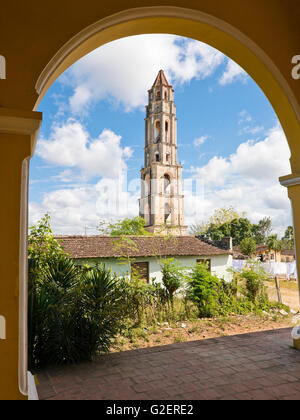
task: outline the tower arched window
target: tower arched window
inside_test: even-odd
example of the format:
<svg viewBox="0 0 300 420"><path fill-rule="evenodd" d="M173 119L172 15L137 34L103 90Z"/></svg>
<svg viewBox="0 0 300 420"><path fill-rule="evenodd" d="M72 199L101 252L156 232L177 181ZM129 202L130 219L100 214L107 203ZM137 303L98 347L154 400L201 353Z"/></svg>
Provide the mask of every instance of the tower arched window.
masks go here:
<svg viewBox="0 0 300 420"><path fill-rule="evenodd" d="M148 196L150 193L150 177L149 173L145 175L144 180L144 196Z"/></svg>
<svg viewBox="0 0 300 420"><path fill-rule="evenodd" d="M169 140L169 122L167 121L165 121L165 141L168 142Z"/></svg>
<svg viewBox="0 0 300 420"><path fill-rule="evenodd" d="M161 97L161 95L160 91L157 91L156 95L156 99L160 99Z"/></svg>
<svg viewBox="0 0 300 420"><path fill-rule="evenodd" d="M160 121L156 121L155 126L155 143L161 142L160 141Z"/></svg>
<svg viewBox="0 0 300 420"><path fill-rule="evenodd" d="M167 90L165 93L165 100L167 100Z"/></svg>
<svg viewBox="0 0 300 420"><path fill-rule="evenodd" d="M148 203L145 206L144 213L144 217L146 224L146 226L150 224L150 207Z"/></svg>
<svg viewBox="0 0 300 420"><path fill-rule="evenodd" d="M169 203L165 203L164 210L164 219L165 223L171 223L171 211Z"/></svg>
<svg viewBox="0 0 300 420"><path fill-rule="evenodd" d="M171 180L169 175L167 174L165 174L163 180L163 190L165 194L170 194L171 190Z"/></svg>
<svg viewBox="0 0 300 420"><path fill-rule="evenodd" d="M156 152L155 157L156 162L160 162L160 159L159 152Z"/></svg>

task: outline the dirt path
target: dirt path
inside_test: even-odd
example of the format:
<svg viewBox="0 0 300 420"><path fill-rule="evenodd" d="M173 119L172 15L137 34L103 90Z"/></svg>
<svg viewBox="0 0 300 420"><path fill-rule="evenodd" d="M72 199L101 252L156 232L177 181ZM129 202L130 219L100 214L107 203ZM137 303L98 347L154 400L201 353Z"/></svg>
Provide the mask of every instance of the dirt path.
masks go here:
<svg viewBox="0 0 300 420"><path fill-rule="evenodd" d="M282 299L284 304L288 305L290 308L296 311L300 311L299 296L297 285L296 282L280 282ZM275 284L273 284L269 282L266 283L268 289L268 293L270 300L278 301L277 294Z"/></svg>

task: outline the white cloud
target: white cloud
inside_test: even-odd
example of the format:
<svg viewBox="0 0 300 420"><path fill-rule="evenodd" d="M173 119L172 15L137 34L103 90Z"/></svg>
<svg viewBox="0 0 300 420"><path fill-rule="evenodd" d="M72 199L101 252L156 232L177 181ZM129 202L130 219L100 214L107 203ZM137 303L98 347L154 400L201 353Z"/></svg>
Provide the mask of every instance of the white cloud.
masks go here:
<svg viewBox="0 0 300 420"><path fill-rule="evenodd" d="M282 233L286 226L291 223L290 205L286 189L279 185L278 177L290 172L289 160L290 152L284 135L280 127L276 126L270 131L265 139L259 142L249 141L240 144L234 153L227 157L214 157L204 166L190 169L193 178L185 181L185 209L186 225L199 220L207 219L215 209L231 205L239 211L245 211L250 219L255 222L266 216L272 216L274 227ZM99 175L99 181L95 184L69 185L45 194L41 203L30 202L30 224L35 223L46 212L51 213L53 226L56 233L75 234L84 234L86 226L88 234L97 233L96 227L100 219L113 219L123 217L132 217L138 215L138 199L140 195L140 181L137 177L127 188L125 174L110 168L101 160L101 156L89 156L90 145L87 141L88 136L79 123L70 122L65 126L60 128L46 145L41 146L43 158L50 162L71 167L60 172L56 179L62 182L79 181L78 168L85 173ZM120 147L120 138L110 131L107 138L115 145L116 154L123 163L122 157L124 153ZM70 133L75 146L66 152ZM192 180L197 183L197 195L193 195ZM114 157L110 150L110 166ZM80 149L83 160L79 156L78 150L75 145ZM92 169L86 169L89 162ZM98 164L94 166L94 159Z"/></svg>
<svg viewBox="0 0 300 420"><path fill-rule="evenodd" d="M239 130L238 135L252 134L253 135L260 133L265 130L264 126L256 126L252 127L250 126L246 126Z"/></svg>
<svg viewBox="0 0 300 420"><path fill-rule="evenodd" d="M199 137L201 138L197 138L194 140L194 144L197 148L198 147L206 142L206 140L210 137L206 135L204 136Z"/></svg>
<svg viewBox="0 0 300 420"><path fill-rule="evenodd" d="M244 82L246 81L248 76L247 74L237 63L230 59L228 59L227 67L221 78L219 79L219 83L223 86L231 83L236 81L240 81Z"/></svg>
<svg viewBox="0 0 300 420"><path fill-rule="evenodd" d="M36 154L47 162L59 166L70 168L75 168L80 170L82 179L87 179L94 176L104 176L110 178L116 178L126 167L126 160L132 155L132 151L129 147L121 148L121 137L110 130L105 129L96 139L91 139L89 134L80 123L74 120L70 120L63 124L54 126L49 139L40 139L38 143ZM71 174L70 170L66 170L60 174L60 180L69 179Z"/></svg>
<svg viewBox="0 0 300 420"><path fill-rule="evenodd" d="M30 225L35 224L45 213L49 213L51 217L51 224L53 229L56 234L97 234L97 226L101 219L108 219L112 220L124 217L132 217L138 215L139 182L134 184L130 184L128 190L124 186L124 177L117 179L113 179L103 178L96 184L85 185L72 188L62 188L45 194L41 203L33 202L29 204Z"/></svg>
<svg viewBox="0 0 300 420"><path fill-rule="evenodd" d="M287 190L279 184L278 177L291 172L289 163L290 151L284 134L281 127L277 126L270 130L265 140L259 142L249 141L240 144L235 153L227 157L214 157L204 166L197 168L192 168L200 193L196 199L190 194L186 194L185 206L186 216L186 223L192 223L196 220L205 220L215 209L231 205L240 211L245 211L250 219L255 222L266 216L272 216L274 227L282 233L286 226L291 223L291 215L290 204L287 194ZM197 208L197 214L194 213Z"/></svg>
<svg viewBox="0 0 300 420"><path fill-rule="evenodd" d="M59 189L45 193L41 202L29 202L30 225L35 224L46 212L51 215L53 229L56 233L67 234L84 234L86 228L88 233L97 233L96 227L101 218L116 218L138 214L139 179L137 183L131 182L128 188L123 184L126 184L126 160L132 155L132 151L129 147L121 148L121 137L110 130L105 130L95 139L91 139L89 134L80 123L74 120L70 120L63 124L54 126L48 140L42 139L38 141L37 155L47 162L59 168L65 168L56 175L52 176L49 180L61 183ZM84 183L89 179L97 176L99 182L92 184Z"/></svg>
<svg viewBox="0 0 300 420"><path fill-rule="evenodd" d="M60 80L73 88L73 94L70 99L71 110L75 113L82 113L93 102L106 99L117 105L122 105L127 112L135 108L144 107L147 101L147 90L151 87L158 72L162 67L170 83L177 85L190 82L192 78L201 79L208 77L224 62L224 55L206 44L197 41L170 35L153 34L136 36L125 38L106 44L84 57L72 66Z"/></svg>
<svg viewBox="0 0 300 420"><path fill-rule="evenodd" d="M253 135L261 133L265 130L265 127L261 125L255 125L252 117L249 113L248 111L244 110L239 113L239 118L238 123L241 127L242 126L238 132L239 137L240 136L249 134Z"/></svg>
<svg viewBox="0 0 300 420"><path fill-rule="evenodd" d="M247 110L242 110L239 114L240 120L239 118L238 124L240 125L246 123L248 123L252 121L252 117Z"/></svg>

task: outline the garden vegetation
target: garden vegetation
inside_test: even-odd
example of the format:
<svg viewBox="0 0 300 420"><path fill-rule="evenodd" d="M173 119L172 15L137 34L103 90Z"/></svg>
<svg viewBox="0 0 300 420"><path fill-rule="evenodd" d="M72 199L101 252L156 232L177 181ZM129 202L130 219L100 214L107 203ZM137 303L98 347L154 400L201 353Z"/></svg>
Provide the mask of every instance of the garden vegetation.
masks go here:
<svg viewBox="0 0 300 420"><path fill-rule="evenodd" d="M175 259L161 259L162 284L154 281L145 284L134 270L125 277L119 278L103 265L85 266L76 266L55 239L51 229L49 216L45 215L43 219L31 228L29 239L29 356L30 368L52 365L72 363L93 359L97 354L109 351L116 338L122 336L129 338L134 335L136 330L143 331L151 328L154 332L156 326L164 322L170 323L201 318L207 318L254 312L270 311L279 304L269 302L264 286L264 280L268 277L256 262L250 262L241 273L232 273L233 280L230 284L211 274L205 264L197 264L192 269L179 266Z"/></svg>

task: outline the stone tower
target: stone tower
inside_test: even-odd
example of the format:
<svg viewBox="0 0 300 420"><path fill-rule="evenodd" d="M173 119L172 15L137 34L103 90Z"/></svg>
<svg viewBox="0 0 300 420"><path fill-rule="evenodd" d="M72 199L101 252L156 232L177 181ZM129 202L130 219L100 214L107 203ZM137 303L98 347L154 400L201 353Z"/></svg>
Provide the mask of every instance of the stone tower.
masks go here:
<svg viewBox="0 0 300 420"><path fill-rule="evenodd" d="M169 84L163 71L160 70L151 89L148 91L149 97L149 102L146 107L145 130L145 162L144 167L141 171L141 198L139 202L140 210L140 216L146 220L146 226L148 231L155 233L179 235L186 235L186 226L184 226L184 197L182 194L182 167L177 160L177 127L176 108L174 104L174 91Z"/></svg>

